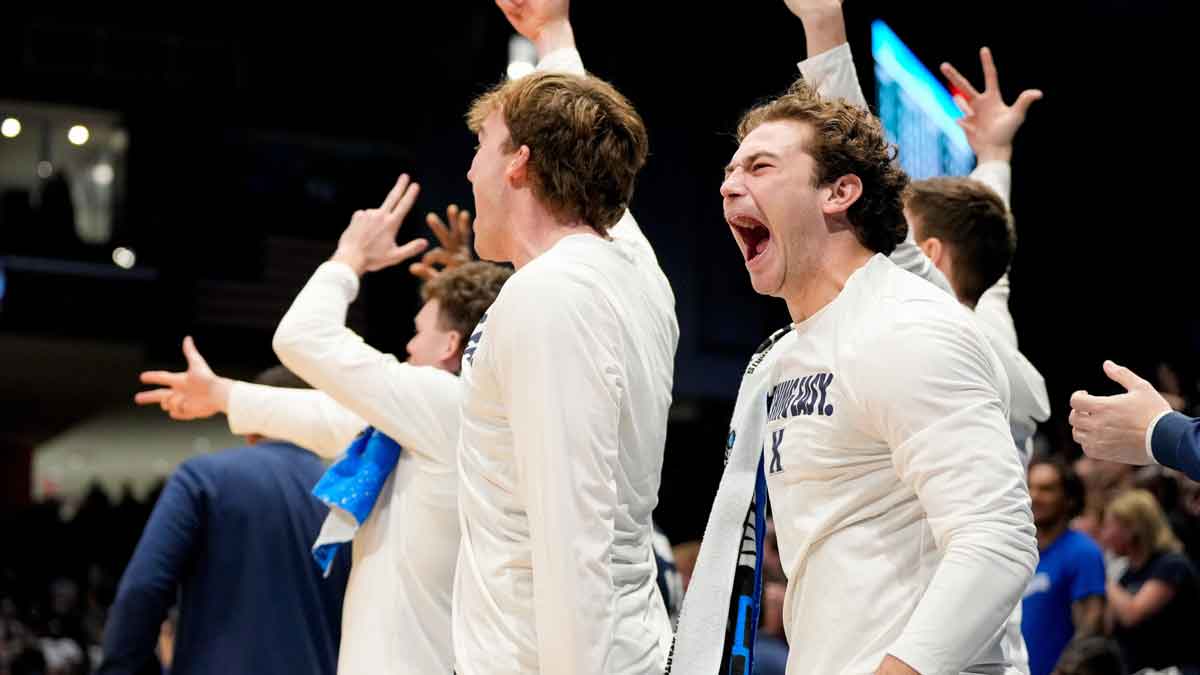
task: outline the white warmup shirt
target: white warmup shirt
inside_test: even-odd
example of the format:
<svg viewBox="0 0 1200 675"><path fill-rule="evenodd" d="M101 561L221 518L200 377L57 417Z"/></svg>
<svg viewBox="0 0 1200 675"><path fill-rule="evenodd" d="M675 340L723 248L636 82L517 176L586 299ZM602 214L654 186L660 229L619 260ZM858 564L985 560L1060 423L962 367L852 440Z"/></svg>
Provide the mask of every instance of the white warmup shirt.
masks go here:
<svg viewBox="0 0 1200 675"><path fill-rule="evenodd" d="M1038 423L1048 419L1051 411L1044 379L1034 365L1019 351L1015 328L1008 307L1009 285L1007 274L981 296L975 310L976 320L1003 364L1011 394L1010 426L1014 441L1023 462L1027 467L1032 455L1032 439ZM815 85L823 96L845 98L849 103L865 108L867 104L859 84L849 45L845 43L802 62L798 66L805 80ZM953 294L953 290L940 272L916 245L910 227L906 240L889 256L897 265L926 279ZM1008 162L995 160L979 164L969 177L995 190L1007 206L1010 202L1011 184L1011 168Z"/></svg>
<svg viewBox="0 0 1200 675"><path fill-rule="evenodd" d="M979 327L1000 359L1010 392L1009 423L1013 441L1023 465L1027 467L1032 455L1032 438L1039 422L1049 418L1050 410L1048 396L1043 377L1018 349L1015 329L1008 307L1009 284L1007 274L981 297L974 314ZM815 84L823 95L838 97L865 108L867 104L859 85L849 45L843 44L833 49L801 62L798 66L804 78ZM916 244L911 227L905 240L890 257L899 266L928 280L954 295L953 289ZM1011 190L1011 167L1007 161L992 161L979 164L971 174L972 178L990 187L1008 204ZM1021 630L1021 606L1018 602L1008 623L1004 645L1005 654L1019 673L1028 674L1028 657Z"/></svg>
<svg viewBox="0 0 1200 675"><path fill-rule="evenodd" d="M459 675L527 673L573 675L662 673L671 641L671 627L656 581L651 514L657 502L678 333L672 292L647 241L628 212L606 240L591 234L568 235L512 276L470 340L462 371L467 388L459 453L462 542L455 581L454 616L456 669Z"/></svg>
<svg viewBox="0 0 1200 675"><path fill-rule="evenodd" d="M282 321L273 342L279 360L321 392L234 385L229 402L229 422L234 433L256 432L294 442L327 457L338 457L359 430L369 423L396 440L404 449L366 523L358 530L352 544L352 567L345 594L338 671L341 675L368 673L419 675L450 672L453 665L451 633L451 595L458 544L456 452L463 387L459 376L436 368L410 366L367 345L345 325L347 308L358 292L359 280L350 267L329 261L318 268Z"/></svg>
<svg viewBox="0 0 1200 675"><path fill-rule="evenodd" d="M788 673L872 673L889 652L925 675L1005 671L1000 641L1004 626L1037 564L1037 547L1023 469L1012 447L1007 421L1007 393L1000 363L967 311L948 295L878 255L850 276L842 292L828 305L795 327L774 365L768 411L765 462L782 563L789 580L783 613L790 645Z"/></svg>

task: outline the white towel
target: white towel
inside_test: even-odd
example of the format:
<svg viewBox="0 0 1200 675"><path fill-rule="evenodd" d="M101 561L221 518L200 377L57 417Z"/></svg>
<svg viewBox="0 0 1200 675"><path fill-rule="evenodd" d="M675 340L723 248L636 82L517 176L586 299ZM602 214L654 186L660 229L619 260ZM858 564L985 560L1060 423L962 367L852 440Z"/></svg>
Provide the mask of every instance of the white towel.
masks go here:
<svg viewBox="0 0 1200 675"><path fill-rule="evenodd" d="M736 672L749 669L754 629L757 625L758 592L761 587L761 539L763 526L761 515L765 493L765 481L760 480L767 411L766 402L778 349L772 349L792 332L790 326L773 334L756 352L743 376L733 414L727 445L726 465L705 531L696 565L684 600L675 641L667 671L686 675L717 675L727 655L744 663ZM735 578L739 564L754 571L753 612L747 616L749 627L734 625L740 611L730 609L734 600ZM757 503L755 499L756 485L762 490Z"/></svg>

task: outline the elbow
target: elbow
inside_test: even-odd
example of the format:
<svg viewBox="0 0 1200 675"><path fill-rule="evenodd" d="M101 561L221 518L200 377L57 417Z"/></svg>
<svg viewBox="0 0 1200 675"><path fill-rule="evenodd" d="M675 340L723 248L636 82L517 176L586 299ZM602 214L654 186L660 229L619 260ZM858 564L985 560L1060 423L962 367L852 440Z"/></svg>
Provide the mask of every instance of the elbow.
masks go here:
<svg viewBox="0 0 1200 675"><path fill-rule="evenodd" d="M955 532L945 540L945 549L948 555L953 551L955 556L989 567L996 571L1005 570L1014 587L1019 586L1022 591L1036 572L1039 558L1035 529L1030 519L1017 521L1006 518L1000 521L978 522L972 527L965 527Z"/></svg>
<svg viewBox="0 0 1200 675"><path fill-rule="evenodd" d="M1036 535L1036 529L1031 522L1028 528L1023 528L1022 534L1022 544L1020 548L1021 562L1026 572L1027 580L1032 578L1036 572L1040 557Z"/></svg>
<svg viewBox="0 0 1200 675"><path fill-rule="evenodd" d="M277 328L272 338L272 349L282 364L290 369L295 369L294 364L299 356L297 348L298 342L297 336L299 332L285 316Z"/></svg>

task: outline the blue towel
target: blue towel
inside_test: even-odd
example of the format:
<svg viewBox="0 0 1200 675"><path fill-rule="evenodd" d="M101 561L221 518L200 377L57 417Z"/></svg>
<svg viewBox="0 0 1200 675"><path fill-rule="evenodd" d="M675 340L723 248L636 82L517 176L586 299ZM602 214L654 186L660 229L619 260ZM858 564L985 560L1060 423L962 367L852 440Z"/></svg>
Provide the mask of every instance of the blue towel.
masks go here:
<svg viewBox="0 0 1200 675"><path fill-rule="evenodd" d="M331 509L312 549L312 555L327 576L338 550L353 538L355 532L368 518L378 499L385 483L395 468L402 450L401 446L388 436L372 427L367 427L350 445L343 456L326 471L311 492Z"/></svg>

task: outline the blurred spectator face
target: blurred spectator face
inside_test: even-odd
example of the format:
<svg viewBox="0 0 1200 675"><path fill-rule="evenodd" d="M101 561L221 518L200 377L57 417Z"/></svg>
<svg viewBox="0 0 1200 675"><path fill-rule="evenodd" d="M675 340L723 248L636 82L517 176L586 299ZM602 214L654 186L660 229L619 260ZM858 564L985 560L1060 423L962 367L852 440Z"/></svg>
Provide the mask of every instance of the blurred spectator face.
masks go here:
<svg viewBox="0 0 1200 675"><path fill-rule="evenodd" d="M442 329L439 304L437 300L430 300L424 304L415 319L415 334L405 347L408 355L407 363L416 366L436 366L447 358L448 353L453 352L452 335L457 335L453 331Z"/></svg>
<svg viewBox="0 0 1200 675"><path fill-rule="evenodd" d="M1105 514L1100 533L1100 541L1106 549L1119 556L1129 556L1133 551L1134 536L1131 530L1124 525L1112 514Z"/></svg>
<svg viewBox="0 0 1200 675"><path fill-rule="evenodd" d="M1058 470L1050 464L1036 464L1029 469L1029 488L1035 525L1040 529L1052 528L1067 518L1069 506Z"/></svg>

